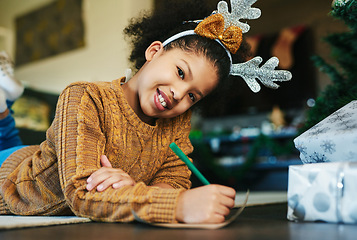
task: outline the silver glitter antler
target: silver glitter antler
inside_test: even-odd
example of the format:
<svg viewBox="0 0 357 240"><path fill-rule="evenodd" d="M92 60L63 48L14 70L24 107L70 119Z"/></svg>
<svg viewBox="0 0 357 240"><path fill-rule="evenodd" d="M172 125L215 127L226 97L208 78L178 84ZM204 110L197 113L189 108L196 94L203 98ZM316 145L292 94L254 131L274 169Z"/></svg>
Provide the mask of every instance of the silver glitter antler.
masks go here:
<svg viewBox="0 0 357 240"><path fill-rule="evenodd" d="M274 57L270 58L265 64L260 67L259 66L263 61L261 57L255 57L248 62L236 64L232 64L230 75L239 76L243 78L253 92L259 92L261 88L256 79L260 80L262 84L270 88L276 89L280 86L274 82L276 81L288 81L292 78L292 74L288 71L284 70L275 70L279 62L278 58ZM241 19L256 19L260 17L261 13L260 9L251 7L258 0L230 0L231 4L231 13L229 13L227 4L224 0L219 2L217 8L217 12L223 16L224 20L224 30L232 26L238 26L244 34L249 31L250 27L247 23L240 22Z"/></svg>
<svg viewBox="0 0 357 240"><path fill-rule="evenodd" d="M288 71L284 70L273 70L278 66L279 62L278 58L274 57L270 58L264 65L259 68L259 66L263 61L261 57L256 57L246 62L232 65L231 75L238 76L242 77L245 81L252 91L256 93L260 91L261 87L255 79L259 79L262 84L270 88L276 89L280 86L273 82L278 81L288 81L292 78L292 74Z"/></svg>
<svg viewBox="0 0 357 240"><path fill-rule="evenodd" d="M258 0L231 0L231 8L232 10L230 14L229 12L227 3L224 1L220 1L217 6L217 13L221 14L224 17L225 21L225 26L224 28L226 29L231 26L236 26L242 29L242 33L245 33L249 31L250 27L248 24L240 22L239 20L242 19L256 19L260 17L261 13L260 9L250 7Z"/></svg>

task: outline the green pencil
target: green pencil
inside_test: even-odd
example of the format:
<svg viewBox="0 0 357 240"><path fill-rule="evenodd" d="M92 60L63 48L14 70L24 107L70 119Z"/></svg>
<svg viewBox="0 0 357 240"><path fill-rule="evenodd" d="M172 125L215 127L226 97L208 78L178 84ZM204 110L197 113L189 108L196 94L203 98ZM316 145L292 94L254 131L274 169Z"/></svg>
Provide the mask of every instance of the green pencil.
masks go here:
<svg viewBox="0 0 357 240"><path fill-rule="evenodd" d="M170 147L175 154L185 163L188 167L197 177L204 185L208 185L210 184L208 181L199 171L194 165L182 151L174 142L170 144Z"/></svg>

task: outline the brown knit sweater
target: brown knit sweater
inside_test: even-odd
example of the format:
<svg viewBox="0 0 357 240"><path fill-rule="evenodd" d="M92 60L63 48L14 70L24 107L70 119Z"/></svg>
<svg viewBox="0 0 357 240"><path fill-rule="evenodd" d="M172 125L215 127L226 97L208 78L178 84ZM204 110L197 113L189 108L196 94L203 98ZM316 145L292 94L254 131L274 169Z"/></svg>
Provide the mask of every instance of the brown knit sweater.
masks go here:
<svg viewBox="0 0 357 240"><path fill-rule="evenodd" d="M118 79L110 83L89 83L81 82L72 84L65 89L60 96L57 107L55 119L47 132L47 139L39 146L26 147L15 152L6 160L0 170L0 214L37 215L60 215L72 213L78 216L87 217L99 221L133 221L132 209L140 218L151 222L175 222L175 211L178 195L185 189L190 187L190 172L186 166L169 148L170 142L176 142L186 154L191 153L193 149L188 137L190 129L190 111L172 119L159 119L154 127L142 122L130 107L126 100ZM102 192L86 191L86 180L92 173L100 168L100 158L102 154L106 155L114 168L120 168L126 172L138 183L134 186L127 186L117 189L109 188ZM167 183L175 189L163 189L151 186L157 183Z"/></svg>

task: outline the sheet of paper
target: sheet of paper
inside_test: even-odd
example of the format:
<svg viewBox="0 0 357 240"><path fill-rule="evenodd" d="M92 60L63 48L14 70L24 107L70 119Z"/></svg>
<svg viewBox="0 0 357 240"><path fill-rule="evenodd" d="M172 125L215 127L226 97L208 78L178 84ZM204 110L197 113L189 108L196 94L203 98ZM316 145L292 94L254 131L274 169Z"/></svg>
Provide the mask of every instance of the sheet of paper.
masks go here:
<svg viewBox="0 0 357 240"><path fill-rule="evenodd" d="M230 214L227 217L226 221L222 223L216 224L195 224L175 223L150 223L144 220L137 216L137 215L133 210L132 212L136 220L139 222L153 226L159 227L170 228L181 228L202 229L217 229L222 228L226 226L235 220L243 211L247 203L249 195L249 189L246 194L246 195L245 199L240 208L236 207L232 209Z"/></svg>
<svg viewBox="0 0 357 240"><path fill-rule="evenodd" d="M0 230L5 229L23 228L30 227L48 226L53 225L67 224L80 223L88 222L92 221L88 218L85 218L73 216L27 216L7 215L3 215L1 216L0 217Z"/></svg>

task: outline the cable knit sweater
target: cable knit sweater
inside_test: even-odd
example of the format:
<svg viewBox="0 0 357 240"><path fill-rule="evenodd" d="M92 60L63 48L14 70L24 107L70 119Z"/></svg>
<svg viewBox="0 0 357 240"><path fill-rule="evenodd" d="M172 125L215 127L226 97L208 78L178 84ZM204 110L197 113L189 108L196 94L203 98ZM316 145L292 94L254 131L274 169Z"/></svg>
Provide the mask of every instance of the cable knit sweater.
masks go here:
<svg viewBox="0 0 357 240"><path fill-rule="evenodd" d="M126 100L119 79L109 83L102 82L96 83L79 82L70 85L62 93L59 98L55 118L47 133L47 139L39 146L31 146L20 149L11 155L4 163L0 170L0 214L37 215L61 215L73 213L78 216L87 217L99 221L130 221L134 219L132 211L144 220L152 222L175 222L175 210L179 194L190 187L189 177L191 173L186 166L169 148L170 142L176 142L186 154L191 153L193 149L189 140L190 122L191 113L189 111L173 119L158 119L154 127L141 121L131 108ZM102 192L86 191L86 180L90 175L101 167L100 156L104 154L106 155L114 168L120 168L126 172L138 183L134 186L127 186L117 189L109 188ZM167 183L175 189L166 189L150 186L157 183Z"/></svg>

